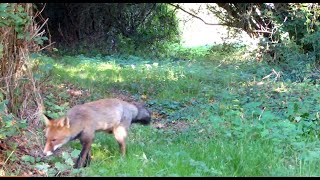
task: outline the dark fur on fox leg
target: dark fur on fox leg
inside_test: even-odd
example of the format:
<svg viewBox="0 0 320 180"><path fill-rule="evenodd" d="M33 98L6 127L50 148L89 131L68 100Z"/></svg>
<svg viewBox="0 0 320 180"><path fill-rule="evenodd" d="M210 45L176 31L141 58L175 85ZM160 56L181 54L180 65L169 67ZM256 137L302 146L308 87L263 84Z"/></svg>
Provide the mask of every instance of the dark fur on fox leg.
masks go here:
<svg viewBox="0 0 320 180"><path fill-rule="evenodd" d="M90 165L91 161L91 153L90 150L86 158L84 165L84 167L88 167Z"/></svg>
<svg viewBox="0 0 320 180"><path fill-rule="evenodd" d="M78 158L76 164L75 163L74 168L88 167L90 165L91 161L91 153L89 152L86 157L83 163L81 165L81 157Z"/></svg>
<svg viewBox="0 0 320 180"><path fill-rule="evenodd" d="M91 146L93 139L94 138L87 140L89 139L83 139L81 138L80 140L83 147L82 146L82 151L81 151L79 156L75 165L75 168L78 168L85 167L90 163L91 159L91 155L90 155L91 150Z"/></svg>

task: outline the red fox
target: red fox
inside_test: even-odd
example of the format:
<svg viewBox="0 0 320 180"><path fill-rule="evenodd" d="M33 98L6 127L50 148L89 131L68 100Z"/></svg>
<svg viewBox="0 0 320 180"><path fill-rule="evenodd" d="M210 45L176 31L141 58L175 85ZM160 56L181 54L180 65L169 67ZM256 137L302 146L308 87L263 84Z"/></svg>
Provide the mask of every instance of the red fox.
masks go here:
<svg viewBox="0 0 320 180"><path fill-rule="evenodd" d="M135 103L130 103L117 99L103 99L75 106L68 111L66 116L55 120L45 115L46 131L45 135L46 137L46 143L43 152L46 156L50 156L56 150L68 142L77 139L79 139L82 145L82 149L74 168L84 167L89 165L91 159L90 155L91 145L94 140L95 132L98 131L104 131L108 133L113 133L119 145L121 153L124 156L126 152L125 138L126 138L131 123L136 123L149 124L151 121L151 112L143 104Z"/></svg>

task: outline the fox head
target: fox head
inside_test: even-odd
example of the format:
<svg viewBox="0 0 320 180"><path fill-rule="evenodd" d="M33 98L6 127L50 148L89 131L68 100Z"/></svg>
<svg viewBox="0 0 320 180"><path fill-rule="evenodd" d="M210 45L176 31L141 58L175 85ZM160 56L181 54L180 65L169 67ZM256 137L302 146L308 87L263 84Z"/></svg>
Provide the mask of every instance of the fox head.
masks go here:
<svg viewBox="0 0 320 180"><path fill-rule="evenodd" d="M43 152L46 156L48 156L52 155L54 151L61 147L63 145L70 141L70 128L69 119L66 117L64 117L54 120L48 116L45 115L44 119L45 119L46 126L46 130L45 134L46 138L46 144L44 149Z"/></svg>
<svg viewBox="0 0 320 180"><path fill-rule="evenodd" d="M138 113L136 117L132 120L132 122L137 123L146 124L144 125L150 124L151 120L151 113L146 107L144 104L136 103L134 102L133 104L137 107L138 111Z"/></svg>

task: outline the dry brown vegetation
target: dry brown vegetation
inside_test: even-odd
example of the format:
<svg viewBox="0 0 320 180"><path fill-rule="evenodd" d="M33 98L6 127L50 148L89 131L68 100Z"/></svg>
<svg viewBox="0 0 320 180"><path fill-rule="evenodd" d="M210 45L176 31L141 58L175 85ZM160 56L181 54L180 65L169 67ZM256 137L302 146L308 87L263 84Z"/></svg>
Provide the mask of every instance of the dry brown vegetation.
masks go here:
<svg viewBox="0 0 320 180"><path fill-rule="evenodd" d="M35 18L39 16L41 12L35 12L32 3L2 3L1 7L5 16L1 17L5 20L0 25L0 101L4 108L0 113L0 128L17 129L21 132L12 136L5 137L0 139L0 166L2 175L6 175L5 171L9 169L12 173L21 169L21 163L15 159L33 150L37 150L38 142L32 147L26 145L30 140L25 136L25 132L33 132L33 128L37 126L40 120L39 116L42 112L42 99L39 90L40 87L32 72L38 67L32 64L29 59L30 53L41 51L41 45L40 41L45 32L42 24L35 23ZM21 120L27 120L28 127L23 131L15 127ZM7 136L5 129L2 135Z"/></svg>

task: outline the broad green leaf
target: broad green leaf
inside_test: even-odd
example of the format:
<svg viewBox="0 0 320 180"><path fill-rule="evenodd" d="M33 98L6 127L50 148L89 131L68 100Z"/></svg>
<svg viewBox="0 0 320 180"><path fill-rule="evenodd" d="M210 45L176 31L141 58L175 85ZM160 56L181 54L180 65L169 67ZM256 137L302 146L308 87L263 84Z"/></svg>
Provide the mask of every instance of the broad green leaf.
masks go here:
<svg viewBox="0 0 320 180"><path fill-rule="evenodd" d="M76 149L72 151L71 154L72 159L73 158L77 158L80 154L81 151Z"/></svg>
<svg viewBox="0 0 320 180"><path fill-rule="evenodd" d="M22 160L27 161L25 162L35 163L35 158L31 156L27 155L23 155L22 158Z"/></svg>
<svg viewBox="0 0 320 180"><path fill-rule="evenodd" d="M55 165L55 169L56 167L58 171L63 171L67 170L69 166L61 163L60 162L56 162Z"/></svg>

